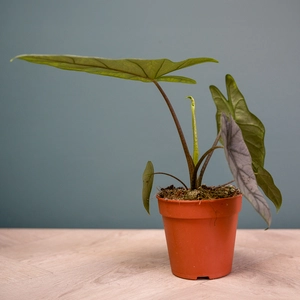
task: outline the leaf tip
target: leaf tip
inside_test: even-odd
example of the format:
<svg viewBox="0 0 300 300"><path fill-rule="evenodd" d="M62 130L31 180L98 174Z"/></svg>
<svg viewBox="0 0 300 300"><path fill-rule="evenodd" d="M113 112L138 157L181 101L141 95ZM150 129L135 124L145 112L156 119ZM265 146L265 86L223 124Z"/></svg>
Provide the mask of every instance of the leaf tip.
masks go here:
<svg viewBox="0 0 300 300"><path fill-rule="evenodd" d="M218 63L220 62L216 59L214 58L213 58L209 58L209 62Z"/></svg>
<svg viewBox="0 0 300 300"><path fill-rule="evenodd" d="M18 55L10 59L10 62L12 62L17 59L24 60L26 60L23 58L29 55L23 54L19 55Z"/></svg>
<svg viewBox="0 0 300 300"><path fill-rule="evenodd" d="M192 105L196 104L195 103L195 101L194 98L192 96L188 96L185 98L191 100Z"/></svg>
<svg viewBox="0 0 300 300"><path fill-rule="evenodd" d="M271 227L272 218L271 213L269 208L268 210L268 214L264 216L263 217L265 221L267 224L267 228L264 229L267 230Z"/></svg>

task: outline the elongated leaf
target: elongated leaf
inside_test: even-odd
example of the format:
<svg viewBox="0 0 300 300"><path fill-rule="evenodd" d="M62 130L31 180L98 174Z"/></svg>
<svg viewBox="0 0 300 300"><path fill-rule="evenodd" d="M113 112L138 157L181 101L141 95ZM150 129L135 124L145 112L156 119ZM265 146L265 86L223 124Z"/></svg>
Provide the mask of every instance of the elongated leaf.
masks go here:
<svg viewBox="0 0 300 300"><path fill-rule="evenodd" d="M151 161L148 161L145 168L143 175L143 182L142 197L144 206L149 215L150 213L150 202L149 200L152 188L154 176L154 169L153 165Z"/></svg>
<svg viewBox="0 0 300 300"><path fill-rule="evenodd" d="M110 59L98 57L79 56L71 55L52 55L30 54L24 54L15 57L11 61L15 59L19 59L38 64L43 64L62 69L67 70L85 72L98 75L117 77L122 79L135 80L146 82L161 81L176 82L193 84L197 82L190 78L179 76L165 76L165 75L175 71L195 65L207 62L219 62L212 58L201 57L197 58L191 58L178 62L174 62L166 58L158 59L138 59L134 58L122 59Z"/></svg>
<svg viewBox="0 0 300 300"><path fill-rule="evenodd" d="M221 135L224 145L224 149L226 158L230 169L237 185L243 194L249 201L258 213L262 216L270 227L271 222L271 215L269 207L264 197L258 188L255 175L252 169L252 162L250 153L243 139L241 130L231 116L228 118L225 114L221 114Z"/></svg>
<svg viewBox="0 0 300 300"><path fill-rule="evenodd" d="M192 124L193 142L193 161L195 165L197 164L199 155L198 139L197 134L197 129L196 116L195 109L196 111L196 106L194 98L191 96L186 97L191 100L191 106Z"/></svg>
<svg viewBox="0 0 300 300"><path fill-rule="evenodd" d="M243 136L246 144L251 154L252 159L254 163L260 166L264 167L265 151L264 142L265 130L264 126L260 120L252 113L250 112L248 108L245 100L238 88L235 81L231 75L226 75L226 84L228 100L224 97L222 93L215 86L211 86L210 89L212 96L217 108L216 118L218 131L219 133L220 125L220 117L223 112L232 116L242 131Z"/></svg>
<svg viewBox="0 0 300 300"><path fill-rule="evenodd" d="M265 129L263 124L254 114L249 111L245 100L241 92L240 92L234 79L231 75L226 75L226 84L228 101L216 86L210 86L210 90L217 109L216 117L217 125L217 129L219 133L222 112L228 115L231 115L241 129L244 140L251 155L252 161L253 162L252 167L257 179L259 185L267 196L274 204L277 210L280 208L282 201L282 197L272 178L271 174L267 172L264 168L265 152L266 154L264 143Z"/></svg>

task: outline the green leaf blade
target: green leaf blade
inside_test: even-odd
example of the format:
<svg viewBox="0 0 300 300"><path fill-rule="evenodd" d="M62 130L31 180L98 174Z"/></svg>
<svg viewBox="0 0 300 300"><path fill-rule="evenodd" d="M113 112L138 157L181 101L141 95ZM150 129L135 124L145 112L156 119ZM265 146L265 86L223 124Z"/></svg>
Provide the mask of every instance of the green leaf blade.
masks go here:
<svg viewBox="0 0 300 300"><path fill-rule="evenodd" d="M219 133L221 126L221 116L224 112L227 116L231 115L241 130L244 140L251 155L253 172L255 172L258 184L265 193L265 194L273 203L278 210L282 202L282 197L271 176L264 168L265 155L266 153L264 142L265 132L265 128L262 122L254 114L249 111L244 97L238 88L234 78L230 75L226 75L226 85L228 100L225 97L217 87L213 86L210 87L211 94L217 109L216 115L217 129Z"/></svg>
<svg viewBox="0 0 300 300"><path fill-rule="evenodd" d="M228 96L228 100L233 108L234 114L234 119L241 129L243 134L244 139L249 150L250 151L253 162L258 165L263 167L265 158L265 148L264 143L265 129L263 124L254 114L250 112L248 108L244 97L238 88L236 83L233 77L229 73L226 77L226 84Z"/></svg>
<svg viewBox="0 0 300 300"><path fill-rule="evenodd" d="M226 113L226 115L231 115L238 125L242 131L243 137L246 144L250 152L252 159L254 163L263 167L264 166L265 152L264 139L265 133L265 129L263 124L254 114L250 112L248 108L245 100L243 96L239 90L232 76L226 74L226 89L227 87L228 101L225 97L219 90L216 86L210 86L210 90L217 109L216 117L217 125L217 130L219 133L220 127L221 113Z"/></svg>
<svg viewBox="0 0 300 300"><path fill-rule="evenodd" d="M265 194L273 203L276 208L277 212L278 212L282 204L282 196L280 191L276 186L271 175L268 171L261 167L256 167L257 171L255 174L258 184L261 188Z"/></svg>
<svg viewBox="0 0 300 300"><path fill-rule="evenodd" d="M175 76L164 76L154 79L157 81L172 82L177 83L192 84L196 84L196 81L193 79L186 77L181 76L177 76L173 75Z"/></svg>
<svg viewBox="0 0 300 300"><path fill-rule="evenodd" d="M25 54L17 56L11 60L18 59L33 63L46 65L66 70L73 71L86 72L91 74L115 77L123 79L140 81L145 82L161 81L194 84L194 80L190 78L178 76L164 76L172 72L206 62L219 62L212 58L201 57L197 58L191 58L178 62L174 62L166 58L156 59L138 59L134 58L122 59L112 59L97 57L66 55L51 55L29 54Z"/></svg>
<svg viewBox="0 0 300 300"><path fill-rule="evenodd" d="M153 165L151 161L148 161L144 170L142 180L143 178L143 184L142 195L143 203L144 207L148 213L149 215L150 213L150 201L149 201L152 188L153 184L154 174L154 169Z"/></svg>

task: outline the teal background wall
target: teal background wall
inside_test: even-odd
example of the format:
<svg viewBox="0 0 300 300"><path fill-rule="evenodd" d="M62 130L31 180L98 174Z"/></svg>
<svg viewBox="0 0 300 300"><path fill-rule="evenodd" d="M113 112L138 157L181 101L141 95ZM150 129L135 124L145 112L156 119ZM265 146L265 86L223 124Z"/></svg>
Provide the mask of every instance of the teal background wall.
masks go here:
<svg viewBox="0 0 300 300"><path fill-rule="evenodd" d="M235 78L251 109L264 123L266 128L266 167L272 174L283 195L284 204L278 215L270 202L273 218L272 228L300 228L300 203L298 194L300 161L299 156L300 142L299 125L300 103L300 0L280 0L246 1L237 0L207 1L192 0L146 1L85 1L73 0L57 1L11 0L1 2L0 23L0 227L162 228L162 224L155 199L155 188L174 183L170 178L156 176L154 184L154 191L151 198L151 216L147 215L141 203L141 177L146 161L152 160L157 171L169 172L188 182L188 176L185 161L176 131L165 105L154 85L80 73L69 72L19 61L9 62L16 54L29 53L74 54L116 58L125 57L156 58L167 57L176 61L190 57L207 56L217 58L220 63L195 66L179 73L197 79L198 85L161 84L173 102L189 142L192 146L190 112L186 96L193 95L197 102L197 118L199 130L200 149L202 153L209 148L216 135L215 110L208 87L212 84L217 86L225 93L224 77L228 72ZM217 151L213 157L204 179L206 184L216 185L229 181L231 177L222 151ZM239 222L239 228L265 228L265 224L245 199Z"/></svg>

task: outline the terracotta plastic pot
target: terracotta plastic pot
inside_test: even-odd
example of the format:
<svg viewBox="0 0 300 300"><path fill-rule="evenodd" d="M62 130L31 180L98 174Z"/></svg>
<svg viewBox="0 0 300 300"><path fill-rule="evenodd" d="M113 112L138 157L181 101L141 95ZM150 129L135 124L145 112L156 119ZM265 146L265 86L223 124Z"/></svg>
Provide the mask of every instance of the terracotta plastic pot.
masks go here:
<svg viewBox="0 0 300 300"><path fill-rule="evenodd" d="M157 197L159 206L159 210L162 216L163 220L170 262L172 273L180 278L193 279L206 278L213 279L225 276L231 272L232 266L238 216L242 206L242 194L231 198L208 200L170 200Z"/></svg>

